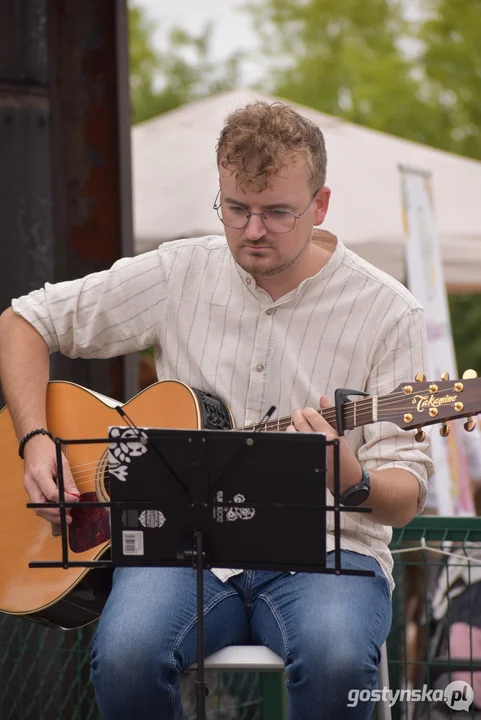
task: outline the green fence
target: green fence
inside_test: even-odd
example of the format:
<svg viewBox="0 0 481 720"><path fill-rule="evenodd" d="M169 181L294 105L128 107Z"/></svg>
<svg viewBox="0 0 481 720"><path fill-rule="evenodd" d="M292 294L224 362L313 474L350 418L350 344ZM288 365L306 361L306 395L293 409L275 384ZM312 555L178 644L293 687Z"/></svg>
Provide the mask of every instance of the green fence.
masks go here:
<svg viewBox="0 0 481 720"><path fill-rule="evenodd" d="M393 598L393 623L388 642L391 696L398 699L392 706L393 720L443 720L447 718L469 718L481 720L481 518L445 518L429 516L418 516L406 527L395 531L391 547L395 560L395 574L396 588Z"/></svg>
<svg viewBox="0 0 481 720"><path fill-rule="evenodd" d="M450 629L453 621L461 616L469 632L477 633L477 616L481 611L481 595L477 594L481 584L481 518L443 518L419 516L404 528L395 531L391 547L394 555L396 588L393 598L393 623L388 642L390 689L394 702L392 708L393 720L443 720L447 718L481 720L481 711L476 710L475 703L481 704L481 697L476 696L468 711L459 713L441 698L447 685L463 671L471 688L481 687L481 656L477 655L474 637L468 637L467 655L459 658L459 649L451 647ZM0 615L0 720L101 720L89 681L89 652L94 626L67 632L49 630L19 618ZM282 673L218 673L208 672L208 720L283 720L286 707ZM186 715L191 720L195 717L195 674L182 677L182 694ZM412 690L421 692L425 691L425 701L417 700ZM442 588L451 588L443 598Z"/></svg>
<svg viewBox="0 0 481 720"><path fill-rule="evenodd" d="M23 619L0 615L0 720L101 720L89 680L89 653L94 627L69 632L47 629ZM237 672L219 673L208 671L206 676L209 693L207 701L207 720L279 720L282 716L282 697L280 691L279 678L270 673ZM195 719L195 673L182 677L182 696L186 717L191 720Z"/></svg>

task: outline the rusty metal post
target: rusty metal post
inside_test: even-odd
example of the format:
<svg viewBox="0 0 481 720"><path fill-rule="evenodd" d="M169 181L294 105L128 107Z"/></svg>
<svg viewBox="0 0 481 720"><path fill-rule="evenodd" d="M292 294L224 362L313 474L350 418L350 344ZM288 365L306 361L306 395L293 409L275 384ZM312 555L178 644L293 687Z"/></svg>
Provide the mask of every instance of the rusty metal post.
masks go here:
<svg viewBox="0 0 481 720"><path fill-rule="evenodd" d="M45 27L46 23L46 0L21 1L7 0L0 4L0 248L1 255L0 272L0 309L7 307L15 294L28 292L54 277L55 268L53 246L50 176L50 143L49 132L50 102L48 86L48 63Z"/></svg>
<svg viewBox="0 0 481 720"><path fill-rule="evenodd" d="M130 178L130 118L128 90L127 8L124 0L1 0L0 9L0 212L2 262L0 266L0 311L8 306L12 298L49 282L71 279L109 267L119 257L133 254ZM125 359L71 361L59 355L52 358L52 377L71 380L121 400L137 392L136 362Z"/></svg>
<svg viewBox="0 0 481 720"><path fill-rule="evenodd" d="M118 257L133 254L130 178L130 114L128 92L127 0L0 0L0 312L10 305L12 299L50 282L71 279L109 267ZM43 720L55 720L61 711L67 717L93 717L94 693L88 684L88 651L84 654L81 679L75 664L64 667L66 654L56 652L58 640L44 638L42 632L19 633L22 620L3 616L0 628L0 640L6 652L3 667L8 669L0 703L0 716L31 717L37 705ZM135 358L83 361L53 355L50 377L71 380L123 401L138 391ZM80 695L70 689L82 680L88 689ZM77 642L74 633L65 642L66 647ZM31 638L27 651L24 637Z"/></svg>

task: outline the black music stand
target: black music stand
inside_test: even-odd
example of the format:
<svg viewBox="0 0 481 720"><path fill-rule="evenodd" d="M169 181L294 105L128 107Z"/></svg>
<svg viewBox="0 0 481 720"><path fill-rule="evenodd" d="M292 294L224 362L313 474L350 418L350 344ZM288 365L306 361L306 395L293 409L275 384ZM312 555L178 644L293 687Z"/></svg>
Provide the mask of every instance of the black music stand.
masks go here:
<svg viewBox="0 0 481 720"><path fill-rule="evenodd" d="M174 430L128 427L114 427L109 430L110 503L83 503L92 506L111 506L112 559L81 563L69 560L65 509L79 505L65 502L63 475L59 474L63 561L30 563L32 567L190 566L197 570L197 630L198 652L196 692L198 720L205 720L205 671L203 570L214 567L314 572L373 576L373 572L341 568L340 515L342 511L371 512L370 508L345 508L339 504L339 440L327 442L324 435L317 433L274 433L203 430ZM334 446L334 506L326 505L326 446ZM334 511L335 559L333 568L326 568L326 514ZM64 440L56 438L58 462L62 444L105 443L106 439L84 440ZM41 505L30 503L29 508Z"/></svg>

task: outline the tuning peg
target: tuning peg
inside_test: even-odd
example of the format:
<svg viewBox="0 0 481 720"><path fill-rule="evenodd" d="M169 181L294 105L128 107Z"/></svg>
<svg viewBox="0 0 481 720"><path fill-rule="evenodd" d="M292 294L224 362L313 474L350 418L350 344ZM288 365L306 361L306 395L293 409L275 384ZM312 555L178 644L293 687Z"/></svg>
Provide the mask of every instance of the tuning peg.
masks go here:
<svg viewBox="0 0 481 720"><path fill-rule="evenodd" d="M443 372L441 375L441 379L444 381L449 381L449 373L447 372Z"/></svg>
<svg viewBox="0 0 481 720"><path fill-rule="evenodd" d="M422 427L419 427L417 432L415 435L415 440L418 442L422 442L425 440L426 436L426 433L423 429L422 431Z"/></svg>
<svg viewBox="0 0 481 720"><path fill-rule="evenodd" d="M475 418L474 420L472 416L468 416L466 421L464 424L464 429L468 432L472 432L476 427L476 420Z"/></svg>
<svg viewBox="0 0 481 720"><path fill-rule="evenodd" d="M467 369L463 374L463 379L472 379L477 378L477 373L476 371L472 369Z"/></svg>
<svg viewBox="0 0 481 720"><path fill-rule="evenodd" d="M426 377L424 373L418 373L415 377L415 381L418 382L424 382L426 381Z"/></svg>
<svg viewBox="0 0 481 720"><path fill-rule="evenodd" d="M446 437L449 435L450 431L450 426L445 423L442 423L442 426L439 431L441 437Z"/></svg>

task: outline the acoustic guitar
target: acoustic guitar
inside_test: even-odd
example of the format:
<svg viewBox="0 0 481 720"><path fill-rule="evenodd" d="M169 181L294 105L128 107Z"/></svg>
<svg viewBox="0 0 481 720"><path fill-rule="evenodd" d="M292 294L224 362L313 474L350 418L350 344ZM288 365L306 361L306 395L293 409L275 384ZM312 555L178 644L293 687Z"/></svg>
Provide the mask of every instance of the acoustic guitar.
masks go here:
<svg viewBox="0 0 481 720"><path fill-rule="evenodd" d="M48 626L69 629L81 627L98 619L110 590L111 570L80 568L29 568L29 563L35 561L56 561L61 559L61 538L49 522L39 517L26 505L29 500L24 488L24 465L18 454L18 442L8 409L4 407L0 412L0 545L3 557L0 566L0 611L25 617ZM473 430L476 424L472 416L481 411L480 381L472 376L463 380L427 382L423 376L416 376L416 382L403 384L387 395L345 402L342 415L343 426L346 430L380 421L389 421L406 430L416 429L416 440L423 441L425 434L423 426L442 422L441 434L446 436L449 431L448 420L466 417L465 430ZM152 385L122 406L134 425L164 428L281 431L288 427L292 418L286 417L236 429L228 406L215 397L177 381L162 381ZM65 447L72 473L81 494L81 502L71 511L72 522L68 527L69 558L82 562L100 560L110 549L108 508L82 507L82 501L109 501L108 449L106 444L72 444ZM108 426L125 425L116 407L118 403L72 383L55 381L49 383L47 394L47 423L52 435L65 439L106 437ZM336 407L318 411L336 428Z"/></svg>

